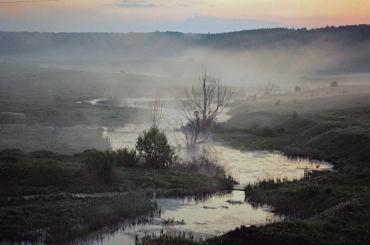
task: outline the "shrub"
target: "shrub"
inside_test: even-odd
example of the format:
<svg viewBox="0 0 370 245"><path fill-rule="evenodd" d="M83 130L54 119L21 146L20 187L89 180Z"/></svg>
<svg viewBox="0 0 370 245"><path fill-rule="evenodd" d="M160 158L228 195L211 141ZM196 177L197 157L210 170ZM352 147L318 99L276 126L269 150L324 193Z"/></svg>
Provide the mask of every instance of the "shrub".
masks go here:
<svg viewBox="0 0 370 245"><path fill-rule="evenodd" d="M107 184L113 183L112 182L114 178L114 172L115 156L114 152L108 151L90 151L85 160L85 163L87 168L89 172L93 174L101 181Z"/></svg>
<svg viewBox="0 0 370 245"><path fill-rule="evenodd" d="M4 162L0 162L0 182L4 182L17 181L18 184L28 183L34 186L39 186L58 185L63 183L70 178L70 172L63 168L60 162L55 161L51 160L45 160L19 159L18 161L10 162L6 161Z"/></svg>
<svg viewBox="0 0 370 245"><path fill-rule="evenodd" d="M115 155L116 153L116 161L118 165L125 166L135 166L138 164L139 160L139 158L135 149L131 149L124 147L126 148L123 148L116 150Z"/></svg>
<svg viewBox="0 0 370 245"><path fill-rule="evenodd" d="M200 157L195 157L190 161L180 162L173 166L174 169L186 172L201 174L206 175L212 177L218 177L223 178L226 176L226 172L223 166L217 164L216 161L211 160L204 156L198 156Z"/></svg>
<svg viewBox="0 0 370 245"><path fill-rule="evenodd" d="M156 168L162 168L170 166L173 161L174 154L174 150L169 144L166 135L162 132L156 127L151 127L148 131L146 130L137 138L136 148L139 153L139 156L144 160L146 165Z"/></svg>
<svg viewBox="0 0 370 245"><path fill-rule="evenodd" d="M261 131L261 136L266 137L273 137L274 135L274 130L272 128L268 127L264 127Z"/></svg>

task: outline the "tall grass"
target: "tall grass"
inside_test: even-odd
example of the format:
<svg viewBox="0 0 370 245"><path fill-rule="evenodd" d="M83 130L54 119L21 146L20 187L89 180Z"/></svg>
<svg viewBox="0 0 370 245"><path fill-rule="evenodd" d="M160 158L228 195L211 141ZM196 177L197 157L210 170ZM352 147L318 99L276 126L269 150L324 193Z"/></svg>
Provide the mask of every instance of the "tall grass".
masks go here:
<svg viewBox="0 0 370 245"><path fill-rule="evenodd" d="M169 231L165 233L164 234L163 231L158 235L153 234L151 235L147 235L140 239L136 239L135 245L204 245L209 243L204 242L201 238L197 238L193 234L188 232L174 231Z"/></svg>
<svg viewBox="0 0 370 245"><path fill-rule="evenodd" d="M13 241L30 241L34 242L39 241L39 244L69 244L71 240L79 238L86 237L93 232L105 227L112 227L120 224L125 225L126 220L150 214L155 211L156 206L147 196L142 193L128 193L128 195L111 197L77 200L41 201L10 206L3 207L0 211L0 232L1 242L7 241L11 243Z"/></svg>
<svg viewBox="0 0 370 245"><path fill-rule="evenodd" d="M226 174L224 167L220 165L218 165L216 161L213 161L203 156L201 156L188 161L179 161L175 164L174 164L172 168L177 170L190 172L203 174L208 176L215 177L224 177Z"/></svg>

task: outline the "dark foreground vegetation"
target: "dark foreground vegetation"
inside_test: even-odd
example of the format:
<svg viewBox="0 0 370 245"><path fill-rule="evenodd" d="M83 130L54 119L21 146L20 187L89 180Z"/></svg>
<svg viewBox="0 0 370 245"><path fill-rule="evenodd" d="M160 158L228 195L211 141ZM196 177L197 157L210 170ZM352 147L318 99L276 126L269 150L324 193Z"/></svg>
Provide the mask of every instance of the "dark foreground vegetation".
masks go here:
<svg viewBox="0 0 370 245"><path fill-rule="evenodd" d="M209 244L201 239L195 237L190 233L182 232L178 232L174 231L176 232L171 232L163 233L158 236L152 235L148 235L144 237L139 241L138 240L137 245L204 245Z"/></svg>
<svg viewBox="0 0 370 245"><path fill-rule="evenodd" d="M1 221L0 226L0 236L2 241L24 241L54 244L64 244L74 239L87 237L90 233L102 228L109 226L114 226L128 220L153 213L155 212L156 205L146 196L142 193L135 193L131 192L120 196L92 197L78 198L71 195L62 194L53 196L36 198L28 201L14 201L6 205L3 203L0 212Z"/></svg>
<svg viewBox="0 0 370 245"><path fill-rule="evenodd" d="M154 192L159 196L205 196L217 191L230 189L233 184L232 179L226 176L223 169L205 159L201 159L197 162L175 163L170 166L156 168L141 161L135 150L122 149L117 151L104 151L90 150L74 155L61 155L45 151L26 153L19 150L4 150L0 152L0 206L0 236L2 241L34 241L52 243L61 243L85 236L92 232L107 226L116 225L130 219L155 213L156 205L151 199Z"/></svg>

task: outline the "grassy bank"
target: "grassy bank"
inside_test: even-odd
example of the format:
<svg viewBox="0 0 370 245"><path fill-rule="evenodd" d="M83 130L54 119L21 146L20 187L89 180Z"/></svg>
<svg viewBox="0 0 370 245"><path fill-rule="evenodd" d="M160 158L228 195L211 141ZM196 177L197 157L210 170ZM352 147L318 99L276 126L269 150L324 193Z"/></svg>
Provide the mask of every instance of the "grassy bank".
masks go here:
<svg viewBox="0 0 370 245"><path fill-rule="evenodd" d="M92 151L87 151L79 154L71 155L61 155L46 151L40 151L27 154L18 150L5 150L0 152L0 197L27 195L60 193L58 192L79 193L118 192L132 191L156 191L159 195L170 196L181 196L204 195L222 190L229 190L232 186L233 180L226 176L222 168L214 170L212 163L208 166L200 163L191 164L187 163L181 164L176 164L170 168L156 169L140 165L136 166L125 166L114 164L113 170L112 182L106 183L86 169L85 160Z"/></svg>
<svg viewBox="0 0 370 245"><path fill-rule="evenodd" d="M88 151L73 155L61 155L46 151L26 153L19 150L5 150L0 152L0 241L40 241L50 243L61 243L85 236L92 232L107 226L119 224L126 220L149 214L154 211L155 206L150 200L154 192L159 196L173 197L190 196L202 197L219 191L228 190L233 186L233 180L224 174L224 170L209 163L178 163L168 168L154 169L143 165L119 164L115 161L110 162L112 170L108 183L93 171L86 167L86 160L91 154L106 156L113 153L104 153L97 151ZM110 165L103 165L95 166L102 171L99 166L105 168ZM99 158L99 163L106 161Z"/></svg>
<svg viewBox="0 0 370 245"><path fill-rule="evenodd" d="M266 112L262 113L265 119L271 118L272 124L268 126L257 126L261 124L250 124L246 123L244 127L239 123L245 121L252 121L255 113L249 114L236 115L231 121L218 130L218 136L222 138L225 142L236 148L258 150L279 150L290 156L301 156L325 160L334 163L336 168L340 168L351 164L351 169L355 165L366 165L370 158L370 119L369 108L354 108L346 110L340 110L328 111L316 113L302 114L295 112L287 114L275 114L271 112ZM240 124L236 127L235 122Z"/></svg>
<svg viewBox="0 0 370 245"><path fill-rule="evenodd" d="M86 236L90 233L99 229L112 225L123 222L128 219L135 218L142 215L146 215L155 210L155 204L151 202L149 198L142 194L134 193L128 193L125 195L114 197L79 199L64 198L53 200L38 200L23 202L12 203L11 205L2 206L0 210L0 233L1 241L24 241L48 243L49 244L53 243L63 244L77 238Z"/></svg>

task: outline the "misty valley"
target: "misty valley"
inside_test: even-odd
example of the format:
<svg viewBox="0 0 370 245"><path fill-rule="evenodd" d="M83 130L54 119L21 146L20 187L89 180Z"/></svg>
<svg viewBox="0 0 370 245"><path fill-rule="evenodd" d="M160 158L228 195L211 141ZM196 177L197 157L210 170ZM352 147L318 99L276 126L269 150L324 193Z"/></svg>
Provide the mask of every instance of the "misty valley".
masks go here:
<svg viewBox="0 0 370 245"><path fill-rule="evenodd" d="M132 33L70 33L0 32L0 244L130 244L134 245L177 244L368 244L370 236L370 25L358 25L313 29L295 29L275 28L215 34L188 34L176 32Z"/></svg>

